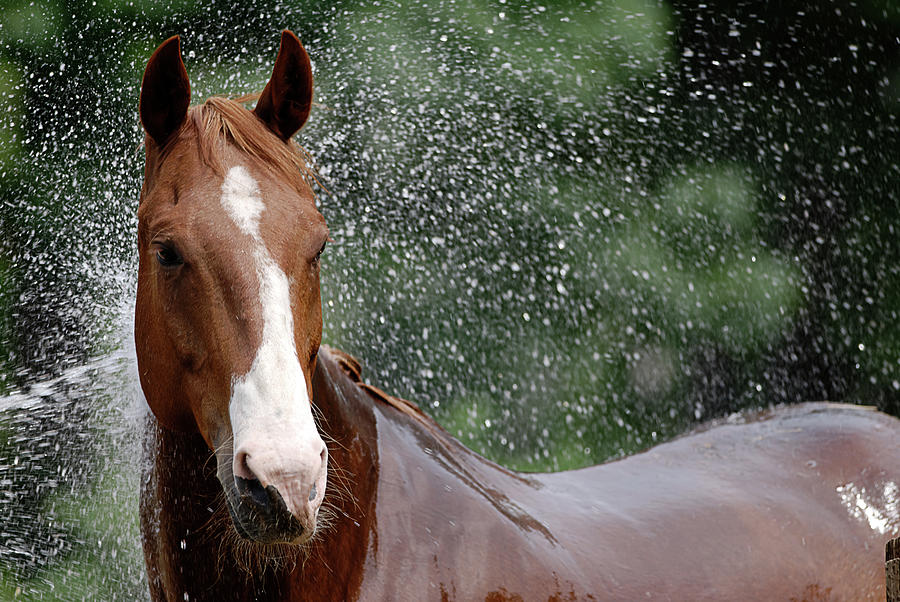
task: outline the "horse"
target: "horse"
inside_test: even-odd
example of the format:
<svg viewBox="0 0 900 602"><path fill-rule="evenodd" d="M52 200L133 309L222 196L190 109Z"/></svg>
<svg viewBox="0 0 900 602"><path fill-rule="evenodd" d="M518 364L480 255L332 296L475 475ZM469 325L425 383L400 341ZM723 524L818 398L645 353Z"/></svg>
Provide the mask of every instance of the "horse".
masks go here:
<svg viewBox="0 0 900 602"><path fill-rule="evenodd" d="M636 455L588 468L558 473L520 473L496 465L463 446L416 406L364 382L357 359L322 344L319 260L330 237L310 184L315 175L293 137L309 117L314 87L309 57L296 35L284 30L271 77L251 111L241 102L215 96L194 107L177 35L161 44L146 64L138 109L145 132L145 172L138 208L138 275L134 333L140 382L148 404L140 509L142 542L152 600L658 600L782 600L875 599L884 597L882 544L900 531L900 421L868 408L822 402L789 406L721 420Z"/></svg>

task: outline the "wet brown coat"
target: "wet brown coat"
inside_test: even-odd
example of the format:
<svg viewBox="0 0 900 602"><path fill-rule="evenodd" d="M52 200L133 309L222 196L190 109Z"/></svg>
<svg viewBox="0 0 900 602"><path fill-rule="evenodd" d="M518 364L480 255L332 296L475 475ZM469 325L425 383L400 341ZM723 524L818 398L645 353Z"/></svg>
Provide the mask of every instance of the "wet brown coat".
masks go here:
<svg viewBox="0 0 900 602"><path fill-rule="evenodd" d="M879 496L887 484L900 482L900 422L866 408L829 404L809 404L764 412L740 424L720 424L625 459L582 470L552 474L517 474L475 455L410 406L357 382L352 362L338 352L321 351L313 386L314 402L322 414L321 428L335 440L330 445L333 464L345 473L351 496L333 501L336 519L331 529L312 544L307 561L250 575L234 565L226 540L227 520L211 518L222 490L206 460L210 452L200 436L177 434L152 424L148 450L154 461L142 492L142 514L151 586L156 600L222 600L633 600L648 597L655 600L874 600L883 598L882 544L897 529L896 500L887 535L875 530L840 497L839 486L869 492L871 503L892 507Z"/></svg>

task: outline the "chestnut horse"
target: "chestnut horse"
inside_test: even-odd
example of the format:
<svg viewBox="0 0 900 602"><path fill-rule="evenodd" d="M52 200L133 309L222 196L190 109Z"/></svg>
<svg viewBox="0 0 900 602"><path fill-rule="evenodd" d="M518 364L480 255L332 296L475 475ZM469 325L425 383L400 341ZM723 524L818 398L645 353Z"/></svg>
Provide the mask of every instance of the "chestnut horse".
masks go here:
<svg viewBox="0 0 900 602"><path fill-rule="evenodd" d="M883 595L882 542L898 533L897 484L900 480L900 421L874 411L845 405L813 404L784 408L714 425L632 457L599 466L555 474L523 474L504 469L466 449L414 406L363 383L355 359L320 346L322 323L318 260L329 235L309 185L311 174L292 138L308 118L312 100L312 74L307 54L294 34L284 31L271 78L252 112L237 102L215 97L194 108L177 36L163 43L147 64L140 97L140 117L146 132L146 168L138 214L139 269L135 329L140 381L150 407L141 500L142 536L153 600L637 600L725 600L877 599Z"/></svg>

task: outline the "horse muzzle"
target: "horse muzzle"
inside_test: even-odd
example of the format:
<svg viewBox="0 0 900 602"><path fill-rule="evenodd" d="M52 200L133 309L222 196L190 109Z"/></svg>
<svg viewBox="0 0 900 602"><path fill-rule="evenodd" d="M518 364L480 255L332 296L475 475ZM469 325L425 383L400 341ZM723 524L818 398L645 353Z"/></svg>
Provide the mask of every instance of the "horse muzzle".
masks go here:
<svg viewBox="0 0 900 602"><path fill-rule="evenodd" d="M290 544L304 544L315 534L318 512L325 493L327 473L327 450L322 442L320 453L306 454L308 462L294 463L292 471L261 452L252 456L242 449L232 459L225 449L217 455L219 466L218 475L224 490L228 508L236 531L246 539L265 544L285 543Z"/></svg>
<svg viewBox="0 0 900 602"><path fill-rule="evenodd" d="M274 486L263 487L259 480L235 477L235 496L229 496L228 506L235 529L242 537L261 543L269 544L275 543L301 542L309 538L311 529L307 528L288 510L283 498ZM236 503L231 500L236 499Z"/></svg>

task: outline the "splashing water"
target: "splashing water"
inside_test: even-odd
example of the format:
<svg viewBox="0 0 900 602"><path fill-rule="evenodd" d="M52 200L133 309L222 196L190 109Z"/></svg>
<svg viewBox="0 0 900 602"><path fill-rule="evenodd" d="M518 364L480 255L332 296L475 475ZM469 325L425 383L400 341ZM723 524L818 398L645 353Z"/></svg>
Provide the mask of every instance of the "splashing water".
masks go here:
<svg viewBox="0 0 900 602"><path fill-rule="evenodd" d="M149 410L137 385L133 345L129 334L109 352L62 370L58 375L34 382L0 397L0 504L5 520L0 530L0 556L3 560L0 596L4 599L99 599L111 592L126 599L147 598L136 512L140 470L140 428Z"/></svg>
<svg viewBox="0 0 900 602"><path fill-rule="evenodd" d="M836 490L842 503L852 516L868 523L871 528L884 535L896 536L900 529L900 500L897 495L900 491L896 483L888 481L874 491L869 491L864 487L860 487L851 482L838 486Z"/></svg>
<svg viewBox="0 0 900 602"><path fill-rule="evenodd" d="M628 453L679 433L694 421L749 407L808 399L861 400L895 410L900 381L900 264L897 93L900 77L893 44L900 34L896 9L880 3L741 6L647 1L513 3L501 0L306 3L259 0L250 4L100 2L74 11L58 0L9 3L0 25L0 426L0 599L139 599L146 596L136 515L142 407L136 384L128 323L135 285L134 241L142 162L136 107L143 64L160 41L180 32L196 102L211 94L237 95L260 90L271 70L281 28L297 31L315 62L317 108L298 140L315 156L325 187L318 200L335 239L322 263L325 340L362 358L369 381L418 402L468 445L510 466L531 469L568 468ZM848 488L845 503L868 515Z"/></svg>

